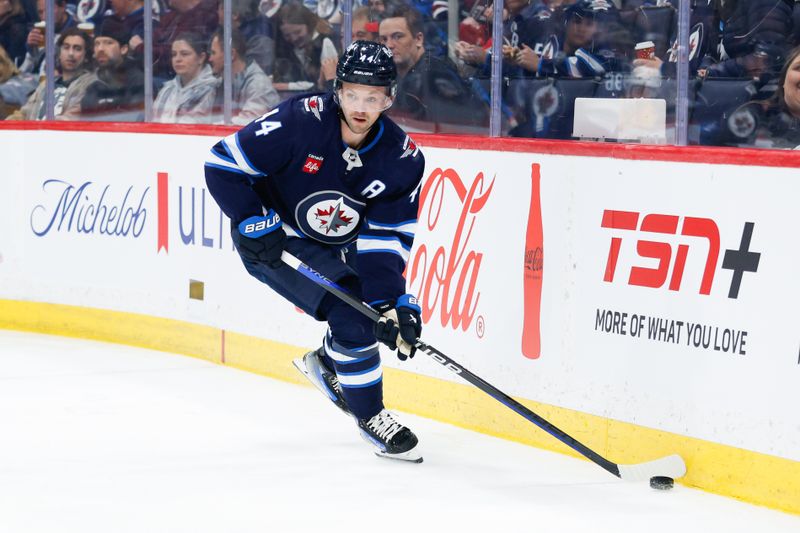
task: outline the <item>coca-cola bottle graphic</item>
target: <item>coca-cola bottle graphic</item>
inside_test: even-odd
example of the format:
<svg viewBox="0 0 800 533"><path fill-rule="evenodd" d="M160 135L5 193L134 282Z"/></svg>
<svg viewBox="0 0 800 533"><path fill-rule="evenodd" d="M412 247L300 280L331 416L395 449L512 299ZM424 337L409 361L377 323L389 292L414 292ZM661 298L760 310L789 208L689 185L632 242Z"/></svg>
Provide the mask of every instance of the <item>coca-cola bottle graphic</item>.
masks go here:
<svg viewBox="0 0 800 533"><path fill-rule="evenodd" d="M526 234L525 255L523 280L524 288L524 302L522 344L522 352L525 357L532 359L539 358L541 350L540 327L540 310L543 276L543 236L540 191L540 165L536 163L532 165L531 180L531 195Z"/></svg>

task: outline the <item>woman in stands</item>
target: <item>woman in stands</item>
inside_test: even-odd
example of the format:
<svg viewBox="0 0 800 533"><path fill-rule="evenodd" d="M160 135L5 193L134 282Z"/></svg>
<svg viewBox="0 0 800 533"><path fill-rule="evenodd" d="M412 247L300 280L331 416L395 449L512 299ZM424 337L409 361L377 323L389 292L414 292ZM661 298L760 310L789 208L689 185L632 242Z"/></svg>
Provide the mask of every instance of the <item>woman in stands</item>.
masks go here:
<svg viewBox="0 0 800 533"><path fill-rule="evenodd" d="M770 99L763 103L762 126L758 135L768 147L793 149L800 148L800 47L796 47L789 52L787 59L779 75L778 87L774 95Z"/></svg>
<svg viewBox="0 0 800 533"><path fill-rule="evenodd" d="M191 33L183 33L176 38L172 45L172 67L176 73L175 77L164 84L158 95L154 104L153 117L154 122L171 123L202 123L208 121L212 111L217 88L219 84L207 62L207 42L198 35Z"/></svg>
<svg viewBox="0 0 800 533"><path fill-rule="evenodd" d="M722 116L717 124L704 125L700 140L700 144L723 146L755 146L763 148L792 149L800 149L800 46L791 50L778 76L777 89L773 95L765 100L754 100L741 105L735 110Z"/></svg>
<svg viewBox="0 0 800 533"><path fill-rule="evenodd" d="M273 83L278 91L309 91L317 89L325 89L335 76L336 62L339 54L334 44L335 39L330 25L300 3L288 3L281 7L277 15L279 30L276 43Z"/></svg>

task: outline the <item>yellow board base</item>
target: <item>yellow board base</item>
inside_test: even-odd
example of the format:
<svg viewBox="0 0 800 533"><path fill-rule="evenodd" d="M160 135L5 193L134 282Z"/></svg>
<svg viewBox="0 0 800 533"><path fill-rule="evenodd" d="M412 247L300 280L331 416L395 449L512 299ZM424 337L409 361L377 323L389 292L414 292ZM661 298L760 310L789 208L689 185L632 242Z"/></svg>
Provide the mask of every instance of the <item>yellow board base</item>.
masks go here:
<svg viewBox="0 0 800 533"><path fill-rule="evenodd" d="M621 463L637 463L677 452L686 460L688 473L680 482L685 485L794 514L800 514L800 462L794 461L604 418L559 407L526 400L518 400L529 408L602 455ZM123 312L47 303L6 300L0 300L0 328L35 332L118 343L191 356L297 384L307 384L291 365L292 359L303 354L307 349L182 321ZM440 380L386 367L384 376L386 404L392 408L420 415L486 434L574 456L580 456L474 387Z"/></svg>

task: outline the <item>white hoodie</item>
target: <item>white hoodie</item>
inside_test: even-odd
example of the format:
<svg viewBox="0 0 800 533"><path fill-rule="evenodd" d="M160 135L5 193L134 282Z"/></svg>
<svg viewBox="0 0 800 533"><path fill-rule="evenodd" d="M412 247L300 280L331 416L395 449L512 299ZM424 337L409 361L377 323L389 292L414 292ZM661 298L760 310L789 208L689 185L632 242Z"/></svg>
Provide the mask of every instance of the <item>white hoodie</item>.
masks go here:
<svg viewBox="0 0 800 533"><path fill-rule="evenodd" d="M199 74L184 87L179 76L165 83L154 102L153 117L154 122L167 123L185 123L192 124L210 122L216 93L220 81L215 78L209 65L205 65Z"/></svg>

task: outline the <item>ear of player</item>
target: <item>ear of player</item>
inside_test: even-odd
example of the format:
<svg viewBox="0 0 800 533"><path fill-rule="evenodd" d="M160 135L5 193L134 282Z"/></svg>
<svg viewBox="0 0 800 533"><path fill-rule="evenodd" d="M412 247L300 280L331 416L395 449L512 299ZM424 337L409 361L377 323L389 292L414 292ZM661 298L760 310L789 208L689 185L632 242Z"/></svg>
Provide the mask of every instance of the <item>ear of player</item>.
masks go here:
<svg viewBox="0 0 800 533"><path fill-rule="evenodd" d="M388 346L391 350L397 350L398 358L403 361L414 356L416 349L415 345L421 334L422 327L421 314L421 309L415 297L409 294L405 294L396 301L387 301L376 304L375 309L383 316L375 323L374 332L377 340Z"/></svg>
<svg viewBox="0 0 800 533"><path fill-rule="evenodd" d="M282 225L280 217L274 210L270 209L266 215L249 217L237 225L231 224L231 237L242 258L248 261L265 264L271 268L277 268L283 264L281 257L287 237Z"/></svg>

